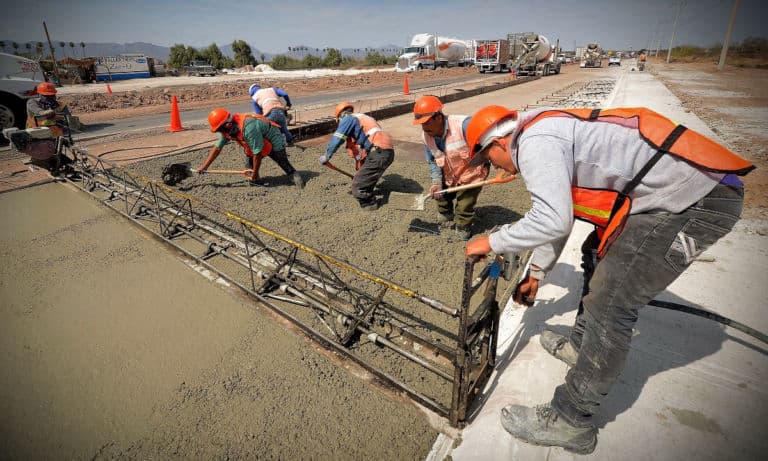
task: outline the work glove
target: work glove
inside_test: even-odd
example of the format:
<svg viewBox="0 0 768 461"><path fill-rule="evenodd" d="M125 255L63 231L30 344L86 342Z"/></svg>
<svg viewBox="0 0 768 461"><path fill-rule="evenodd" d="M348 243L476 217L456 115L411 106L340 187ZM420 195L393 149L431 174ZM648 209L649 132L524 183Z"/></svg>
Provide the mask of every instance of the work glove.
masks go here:
<svg viewBox="0 0 768 461"><path fill-rule="evenodd" d="M436 184L431 186L429 190L429 194L432 199L436 199L440 198L443 194L442 193L438 194L437 192L441 190L441 185Z"/></svg>
<svg viewBox="0 0 768 461"><path fill-rule="evenodd" d="M319 162L321 165L325 165L329 160L329 158L324 154L319 157Z"/></svg>
<svg viewBox="0 0 768 461"><path fill-rule="evenodd" d="M513 297L516 303L529 307L533 306L539 285L539 280L532 277L529 270L524 279L516 287Z"/></svg>
<svg viewBox="0 0 768 461"><path fill-rule="evenodd" d="M487 234L470 240L466 246L466 257L479 256L480 260L484 260L488 254L492 251Z"/></svg>

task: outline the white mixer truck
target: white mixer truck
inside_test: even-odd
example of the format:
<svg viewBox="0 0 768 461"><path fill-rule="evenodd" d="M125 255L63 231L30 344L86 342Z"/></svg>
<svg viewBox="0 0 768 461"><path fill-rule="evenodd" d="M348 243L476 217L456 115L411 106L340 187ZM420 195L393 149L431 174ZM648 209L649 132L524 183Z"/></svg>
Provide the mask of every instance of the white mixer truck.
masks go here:
<svg viewBox="0 0 768 461"><path fill-rule="evenodd" d="M560 61L555 58L559 50L552 46L549 41L545 36L530 32L524 33L512 33L508 34L508 38L510 46L510 54L513 58L512 68L514 69L516 75L524 76L537 75L547 76L551 74L559 74L561 65Z"/></svg>
<svg viewBox="0 0 768 461"><path fill-rule="evenodd" d="M602 61L601 56L603 51L598 43L589 43L586 47L581 58L580 67L585 68L593 68L602 66Z"/></svg>
<svg viewBox="0 0 768 461"><path fill-rule="evenodd" d="M465 57L467 53L467 45L465 41L452 38L440 37L433 34L422 33L414 35L410 43L399 57L396 66L397 71L411 71L423 69L434 69L438 67L447 67L462 66L466 64Z"/></svg>

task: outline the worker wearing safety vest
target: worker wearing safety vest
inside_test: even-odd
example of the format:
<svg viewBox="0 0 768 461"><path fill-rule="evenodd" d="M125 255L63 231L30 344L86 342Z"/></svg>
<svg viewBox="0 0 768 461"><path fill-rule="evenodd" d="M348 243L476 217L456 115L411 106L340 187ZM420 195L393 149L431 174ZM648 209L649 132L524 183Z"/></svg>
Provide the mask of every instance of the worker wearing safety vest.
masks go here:
<svg viewBox="0 0 768 461"><path fill-rule="evenodd" d="M290 145L293 143L293 137L287 126L288 121L287 116L287 112L292 106L288 93L276 87L267 87L263 88L256 84L249 86L249 94L256 114L264 115L268 119L278 124L287 144Z"/></svg>
<svg viewBox="0 0 768 461"><path fill-rule="evenodd" d="M353 105L347 101L337 105L334 111L338 126L326 149L326 153L319 157L319 161L322 165L326 165L335 153L342 145L346 145L350 156L356 160L356 172L352 180L352 194L358 201L362 209L370 211L377 209L379 205L374 194L374 187L385 171L390 166L394 159L394 151L391 137L379 125L376 120L366 114L353 113L354 109Z"/></svg>
<svg viewBox="0 0 768 461"><path fill-rule="evenodd" d="M443 105L436 96L427 95L418 99L414 105L414 125L421 127L431 181L430 195L436 202L438 209L438 222L442 228L452 228L455 224L456 232L461 240L468 240L472 232L471 228L475 214L475 207L482 188L478 187L461 191L443 194L436 193L446 188L483 181L487 177L489 170L488 163L469 168L469 147L466 142L466 127L471 117L460 115L446 116L443 112Z"/></svg>
<svg viewBox="0 0 768 461"><path fill-rule="evenodd" d="M511 404L501 410L501 424L516 438L536 444L561 446L570 451L585 454L594 451L598 433L592 418L624 367L638 311L677 278L697 256L730 231L741 215L744 190L739 178L754 168L749 162L711 140L646 108L541 110L519 113L500 106L486 106L473 115L467 129L467 140L471 147L472 165L487 161L523 179L532 199L532 207L521 220L467 242L467 256L532 250L530 270L516 288L514 301L532 306L540 283L559 258L576 218L595 224L595 230L583 244L584 284L576 321L568 336L545 330L540 337L541 344L551 354L571 366L563 384L556 388L552 401L534 408Z"/></svg>
<svg viewBox="0 0 768 461"><path fill-rule="evenodd" d="M49 82L44 82L37 85L36 90L38 97L29 99L26 106L27 112L27 119L26 124L27 128L42 127L48 127L54 137L65 135L65 128L70 128L65 117L70 115L70 112L66 105L60 103L56 97L57 91L54 85Z"/></svg>
<svg viewBox="0 0 768 461"><path fill-rule="evenodd" d="M204 162L196 171L200 174L204 174L208 168L220 154L222 148L230 141L234 141L242 147L246 156L246 165L251 171L249 178L252 185L264 185L258 176L262 158L268 156L274 160L294 185L300 188L304 188L304 182L301 176L291 164L288 159L285 149L285 143L277 125L261 115L255 114L232 114L222 108L217 108L209 113L208 118L211 132L219 133L219 138Z"/></svg>

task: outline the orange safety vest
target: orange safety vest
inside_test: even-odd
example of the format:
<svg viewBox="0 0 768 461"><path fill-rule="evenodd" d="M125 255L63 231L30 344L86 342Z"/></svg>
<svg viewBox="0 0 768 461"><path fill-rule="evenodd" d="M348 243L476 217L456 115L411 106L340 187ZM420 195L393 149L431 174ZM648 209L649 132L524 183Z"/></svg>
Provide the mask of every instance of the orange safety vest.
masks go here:
<svg viewBox="0 0 768 461"><path fill-rule="evenodd" d="M521 132L544 118L562 116L577 118L581 120L606 122L636 128L644 141L658 151L621 191L572 187L574 217L595 224L600 242L598 246L598 256L602 258L623 229L631 209L630 193L664 154L669 154L708 171L720 173L744 175L756 168L750 162L710 139L647 108L620 108L616 109L561 109L544 111L536 116L523 127Z"/></svg>
<svg viewBox="0 0 768 461"><path fill-rule="evenodd" d="M436 146L435 138L423 132L423 141L432 152L437 165L441 168L446 186L451 187L461 184L468 184L481 181L488 176L489 168L487 164L482 164L475 167L468 167L469 159L469 146L464 138L462 126L467 116L447 115L448 129L445 138L445 153Z"/></svg>
<svg viewBox="0 0 768 461"><path fill-rule="evenodd" d="M237 135L233 137L228 134L223 134L226 138L236 141L244 150L246 155L250 157L256 157L248 143L244 140L243 135L245 122L248 118L259 119L279 129L279 125L273 122L262 115L258 114L249 113L247 114L233 114L233 119L237 124L239 128ZM264 145L259 155L262 157L266 157L271 153L272 145L270 141L264 136L263 141Z"/></svg>
<svg viewBox="0 0 768 461"><path fill-rule="evenodd" d="M392 138L387 134L373 118L365 114L357 113L352 114L357 119L372 145L376 146L382 149L392 149ZM355 169L359 171L367 155L366 151L357 145L357 140L347 137L346 146L349 156L356 160Z"/></svg>

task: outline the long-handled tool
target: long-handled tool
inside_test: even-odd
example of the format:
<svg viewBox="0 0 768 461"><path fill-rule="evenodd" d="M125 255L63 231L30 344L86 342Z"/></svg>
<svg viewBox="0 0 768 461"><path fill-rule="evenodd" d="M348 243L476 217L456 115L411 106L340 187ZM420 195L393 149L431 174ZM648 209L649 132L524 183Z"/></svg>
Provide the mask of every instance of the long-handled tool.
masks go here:
<svg viewBox="0 0 768 461"><path fill-rule="evenodd" d="M162 171L162 179L165 184L173 186L197 173L191 168L189 162L184 163L178 163L165 166ZM247 176L253 171L249 169L243 170L206 170L205 174L234 174Z"/></svg>
<svg viewBox="0 0 768 461"><path fill-rule="evenodd" d="M389 202L395 209L420 211L425 209L426 200L433 196L430 194L414 194L395 192L391 192L389 196ZM493 178L478 182L448 188L435 192L436 195L455 192L489 185L506 183L512 181L517 176L502 170L498 175Z"/></svg>
<svg viewBox="0 0 768 461"><path fill-rule="evenodd" d="M329 162L326 162L324 165L330 169L338 172L350 178L354 178L354 175L348 172L338 168Z"/></svg>

